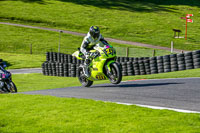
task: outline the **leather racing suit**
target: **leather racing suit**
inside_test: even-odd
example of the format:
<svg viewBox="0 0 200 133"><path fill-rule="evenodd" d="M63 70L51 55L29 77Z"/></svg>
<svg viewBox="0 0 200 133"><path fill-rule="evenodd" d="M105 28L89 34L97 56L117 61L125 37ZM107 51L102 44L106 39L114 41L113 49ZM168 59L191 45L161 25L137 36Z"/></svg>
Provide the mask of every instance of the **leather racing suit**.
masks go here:
<svg viewBox="0 0 200 133"><path fill-rule="evenodd" d="M96 39L95 39L91 36L89 32L88 32L86 36L85 36L81 46L80 51L84 54L85 58L84 69L84 73L86 77L89 77L90 76L88 70L88 69L90 62L90 57L91 57L93 53L88 52L93 49L94 49L95 45L96 46L104 47L104 44L100 42L102 42L103 41L107 43L105 39L104 41L104 37L100 34L98 38Z"/></svg>

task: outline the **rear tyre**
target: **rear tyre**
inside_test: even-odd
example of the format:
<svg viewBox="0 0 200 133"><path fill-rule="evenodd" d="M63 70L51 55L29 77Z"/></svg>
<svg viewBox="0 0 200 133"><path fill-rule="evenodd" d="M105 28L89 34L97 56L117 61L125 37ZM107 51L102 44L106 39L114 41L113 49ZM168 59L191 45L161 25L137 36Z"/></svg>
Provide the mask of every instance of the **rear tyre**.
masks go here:
<svg viewBox="0 0 200 133"><path fill-rule="evenodd" d="M93 83L93 81L87 79L84 74L83 69L82 67L79 67L78 72L78 78L80 82L82 85L82 86L86 87L90 87Z"/></svg>
<svg viewBox="0 0 200 133"><path fill-rule="evenodd" d="M112 74L108 74L108 78L111 82L113 84L119 84L121 82L122 78L122 72L120 70L120 66L116 63L112 63L111 65L110 63L111 72L110 73Z"/></svg>

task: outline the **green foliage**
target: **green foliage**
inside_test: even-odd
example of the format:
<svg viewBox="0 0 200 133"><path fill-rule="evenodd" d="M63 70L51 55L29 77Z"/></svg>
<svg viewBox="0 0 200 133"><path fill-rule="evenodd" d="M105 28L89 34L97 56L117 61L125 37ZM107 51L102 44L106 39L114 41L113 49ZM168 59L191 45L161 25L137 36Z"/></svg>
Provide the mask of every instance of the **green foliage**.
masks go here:
<svg viewBox="0 0 200 133"><path fill-rule="evenodd" d="M0 2L0 21L6 21L31 25L50 27L65 30L77 31L82 33L86 33L91 25L98 25L101 29L102 32L105 37L109 37L126 40L162 46L170 47L170 43L173 39L176 48L178 49L191 50L200 49L199 32L200 34L199 24L200 16L199 11L200 5L198 0L186 1L188 0L169 0L165 1L151 0L90 0L80 0L82 1L74 0L18 0L16 1L4 0ZM188 40L182 39L174 39L172 29L178 29L182 30L181 36L184 36L185 28L185 20L179 18L184 16L189 13L194 14L193 19L195 23L188 23ZM56 40L52 38L49 38L49 42Z"/></svg>

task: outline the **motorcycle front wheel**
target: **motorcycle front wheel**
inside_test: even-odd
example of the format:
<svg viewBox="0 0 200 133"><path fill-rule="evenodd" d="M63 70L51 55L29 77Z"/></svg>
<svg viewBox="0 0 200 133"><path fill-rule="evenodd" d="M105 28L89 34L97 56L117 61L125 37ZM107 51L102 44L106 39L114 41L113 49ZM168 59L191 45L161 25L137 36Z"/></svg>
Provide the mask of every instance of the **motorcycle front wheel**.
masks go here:
<svg viewBox="0 0 200 133"><path fill-rule="evenodd" d="M121 82L122 78L122 74L120 68L120 66L115 62L111 64L110 63L110 67L111 71L109 75L108 73L108 78L112 84L119 84Z"/></svg>
<svg viewBox="0 0 200 133"><path fill-rule="evenodd" d="M90 87L93 83L93 81L87 79L84 74L83 69L82 67L79 67L78 72L78 78L80 82L82 85L82 86L86 87Z"/></svg>
<svg viewBox="0 0 200 133"><path fill-rule="evenodd" d="M13 84L15 83L11 81L9 85L8 86L8 82L7 84L6 82L7 90L12 93L17 93L17 88L15 84Z"/></svg>

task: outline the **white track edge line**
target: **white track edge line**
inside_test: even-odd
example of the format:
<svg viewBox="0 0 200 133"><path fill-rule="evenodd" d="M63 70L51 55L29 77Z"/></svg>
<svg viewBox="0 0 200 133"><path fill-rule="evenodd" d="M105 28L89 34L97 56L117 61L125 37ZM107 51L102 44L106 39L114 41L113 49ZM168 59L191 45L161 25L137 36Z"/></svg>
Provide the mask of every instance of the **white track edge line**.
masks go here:
<svg viewBox="0 0 200 133"><path fill-rule="evenodd" d="M125 82L138 81L142 81L155 80L167 80L180 79L200 79L200 77L190 77L186 78L171 78L157 79L141 79L143 80L137 79L139 80L135 79L137 80L132 80L122 81L120 82Z"/></svg>
<svg viewBox="0 0 200 133"><path fill-rule="evenodd" d="M166 107L154 106L149 105L135 104L127 103L115 102L111 102L114 103L126 105L134 105L138 106L143 107L154 109L164 110L167 109L165 110L170 110L178 112L187 113L200 113L200 112L196 111L187 110L181 109L170 108Z"/></svg>

